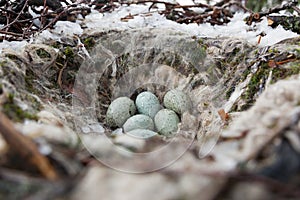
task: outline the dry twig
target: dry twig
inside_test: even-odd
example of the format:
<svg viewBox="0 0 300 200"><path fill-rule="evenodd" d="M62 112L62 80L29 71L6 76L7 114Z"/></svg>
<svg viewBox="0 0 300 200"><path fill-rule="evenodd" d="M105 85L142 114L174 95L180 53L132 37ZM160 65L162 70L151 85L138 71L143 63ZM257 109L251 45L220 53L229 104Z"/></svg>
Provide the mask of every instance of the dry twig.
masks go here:
<svg viewBox="0 0 300 200"><path fill-rule="evenodd" d="M295 6L299 3L298 2L297 0L291 0L293 1L288 1L288 2L282 5L276 6L267 10L268 11L264 11L256 13L252 13L247 20L247 24L252 24L254 22L260 21L262 17L267 16L271 15L269 14L277 13L283 10L292 9L297 10L295 11L300 10Z"/></svg>
<svg viewBox="0 0 300 200"><path fill-rule="evenodd" d="M28 159L28 163L29 162L39 170L43 176L50 180L54 180L58 179L58 175L55 170L49 162L48 159L39 152L37 147L35 143L31 140L17 131L13 126L13 124L4 114L0 112L0 132L3 137L9 146L11 150L13 150L24 158L24 160Z"/></svg>

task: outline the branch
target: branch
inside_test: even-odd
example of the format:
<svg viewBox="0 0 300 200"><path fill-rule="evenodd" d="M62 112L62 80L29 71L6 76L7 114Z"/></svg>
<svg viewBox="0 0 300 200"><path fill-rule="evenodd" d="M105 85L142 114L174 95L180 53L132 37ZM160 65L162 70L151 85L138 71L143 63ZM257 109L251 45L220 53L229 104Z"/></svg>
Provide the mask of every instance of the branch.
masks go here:
<svg viewBox="0 0 300 200"><path fill-rule="evenodd" d="M249 17L247 21L247 25L248 23L249 25L253 22L260 21L261 18L265 16L267 16L273 13L278 13L280 11L288 9L293 9L297 11L297 12L300 11L299 8L297 8L298 1L292 0L282 5L271 8L266 11L264 11L256 13L252 13Z"/></svg>
<svg viewBox="0 0 300 200"><path fill-rule="evenodd" d="M11 149L20 155L25 159L29 159L28 161L40 171L43 176L50 180L54 180L58 179L58 175L53 167L49 162L48 159L39 152L37 147L35 143L27 137L22 134L15 129L12 122L2 113L0 111L0 133L3 137Z"/></svg>

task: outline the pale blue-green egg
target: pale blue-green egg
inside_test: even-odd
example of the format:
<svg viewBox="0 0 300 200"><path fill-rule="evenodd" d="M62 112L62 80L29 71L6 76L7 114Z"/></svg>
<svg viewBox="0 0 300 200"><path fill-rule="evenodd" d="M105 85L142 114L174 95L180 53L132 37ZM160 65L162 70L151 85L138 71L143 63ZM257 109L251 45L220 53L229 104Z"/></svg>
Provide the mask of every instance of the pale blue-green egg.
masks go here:
<svg viewBox="0 0 300 200"><path fill-rule="evenodd" d="M153 93L146 91L147 92L143 92L138 95L135 102L136 104L137 109L140 114L142 114L150 116L153 119L156 114L161 108L161 107L160 103L158 99Z"/></svg>
<svg viewBox="0 0 300 200"><path fill-rule="evenodd" d="M180 121L180 120L176 113L172 110L166 109L162 109L156 114L154 120L155 126L158 132L163 135L167 136L171 136L175 134L178 128L178 124Z"/></svg>
<svg viewBox="0 0 300 200"><path fill-rule="evenodd" d="M130 98L126 97L120 97L116 99L109 105L106 115L106 121L108 126L113 127L119 127L121 128L128 118L129 118L136 113L136 108L134 102Z"/></svg>
<svg viewBox="0 0 300 200"><path fill-rule="evenodd" d="M188 95L183 92L183 91L176 89L172 89L165 94L163 101L164 105L166 108L174 111L180 115L187 111L190 111L191 109L191 101Z"/></svg>
<svg viewBox="0 0 300 200"><path fill-rule="evenodd" d="M139 129L143 129L154 130L154 124L153 120L149 116L141 114L138 114L131 117L124 123L123 128L124 132L128 132L132 130Z"/></svg>
<svg viewBox="0 0 300 200"><path fill-rule="evenodd" d="M157 133L151 130L145 129L134 129L136 130L132 130L126 133L126 134L136 138L145 139L150 138L156 135L157 135Z"/></svg>

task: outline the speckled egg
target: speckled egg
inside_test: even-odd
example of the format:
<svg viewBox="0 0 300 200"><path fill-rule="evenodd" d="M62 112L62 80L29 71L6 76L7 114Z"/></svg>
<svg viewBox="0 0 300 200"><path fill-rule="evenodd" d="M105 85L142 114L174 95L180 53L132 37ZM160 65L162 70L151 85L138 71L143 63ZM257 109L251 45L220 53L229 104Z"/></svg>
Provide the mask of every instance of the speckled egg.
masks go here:
<svg viewBox="0 0 300 200"><path fill-rule="evenodd" d="M132 130L126 133L126 134L136 138L145 139L152 137L156 135L157 135L157 133L151 130L145 129L134 129L136 130Z"/></svg>
<svg viewBox="0 0 300 200"><path fill-rule="evenodd" d="M178 127L178 122L179 124L180 120L176 113L172 110L166 109L161 109L155 116L154 121L157 131L161 134L166 136L170 136L174 134L176 131Z"/></svg>
<svg viewBox="0 0 300 200"><path fill-rule="evenodd" d="M113 127L122 127L126 120L136 113L136 108L134 102L130 98L126 97L120 97L116 99L109 105L106 115L106 121L108 126Z"/></svg>
<svg viewBox="0 0 300 200"><path fill-rule="evenodd" d="M139 113L150 116L153 119L156 114L161 108L161 107L160 103L158 99L153 93L146 91L147 92L143 92L138 95L135 102L136 104L137 109Z"/></svg>
<svg viewBox="0 0 300 200"><path fill-rule="evenodd" d="M190 111L191 109L191 101L188 95L183 92L182 91L177 89L175 89L168 91L165 95L163 101L165 107L169 109L174 111L180 115L187 111Z"/></svg>
<svg viewBox="0 0 300 200"><path fill-rule="evenodd" d="M154 130L154 124L153 120L149 116L141 114L138 114L131 117L124 123L123 128L124 132L128 132L132 130L139 129L143 129Z"/></svg>

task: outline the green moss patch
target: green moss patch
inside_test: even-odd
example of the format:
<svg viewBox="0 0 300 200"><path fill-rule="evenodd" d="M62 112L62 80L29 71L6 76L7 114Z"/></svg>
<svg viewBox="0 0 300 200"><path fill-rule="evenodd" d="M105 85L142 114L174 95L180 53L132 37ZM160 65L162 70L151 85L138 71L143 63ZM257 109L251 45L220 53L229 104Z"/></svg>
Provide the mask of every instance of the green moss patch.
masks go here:
<svg viewBox="0 0 300 200"><path fill-rule="evenodd" d="M273 69L273 72L272 79L271 83L274 83L278 81L279 80L284 79L293 75L298 74L300 73L300 62L296 62L292 64L287 68L277 68Z"/></svg>
<svg viewBox="0 0 300 200"><path fill-rule="evenodd" d="M66 59L73 59L75 55L72 47L68 46L64 49L64 53L63 51L64 55L68 58Z"/></svg>
<svg viewBox="0 0 300 200"><path fill-rule="evenodd" d="M22 110L22 108L15 104L14 99L14 95L12 94L8 94L8 97L6 102L2 105L2 109L3 113L5 113L8 117L14 121L19 122L23 122L25 119L38 120L38 118L36 114L29 113L29 112Z"/></svg>
<svg viewBox="0 0 300 200"><path fill-rule="evenodd" d="M249 83L247 88L243 95L240 97L245 100L246 104L241 108L241 110L245 110L252 106L255 101L256 97L262 92L265 86L266 80L267 80L270 73L272 73L270 83L272 84L277 82L277 81L285 79L293 75L299 74L300 72L300 61L295 61L297 62L292 63L288 66L284 67L285 66L278 66L274 68L269 67L267 63L263 63L258 69L252 76ZM246 71L245 74L247 74ZM247 71L248 72L251 70Z"/></svg>
<svg viewBox="0 0 300 200"><path fill-rule="evenodd" d="M47 51L42 48L36 50L37 55L41 58L51 58L51 56Z"/></svg>
<svg viewBox="0 0 300 200"><path fill-rule="evenodd" d="M83 43L85 47L85 48L89 50L95 46L96 42L94 38L92 37L87 37L89 38L85 38L83 42Z"/></svg>

